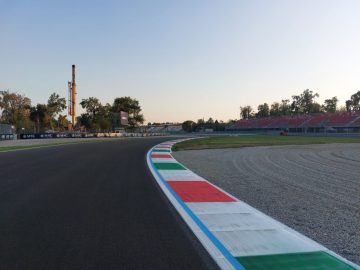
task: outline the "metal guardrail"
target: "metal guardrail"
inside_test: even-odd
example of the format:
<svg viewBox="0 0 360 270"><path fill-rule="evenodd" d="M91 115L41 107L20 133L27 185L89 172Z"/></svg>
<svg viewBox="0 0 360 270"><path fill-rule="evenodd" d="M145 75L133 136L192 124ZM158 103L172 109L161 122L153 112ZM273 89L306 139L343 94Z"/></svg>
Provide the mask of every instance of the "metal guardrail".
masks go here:
<svg viewBox="0 0 360 270"><path fill-rule="evenodd" d="M67 138L91 138L95 137L95 134L81 133L33 133L31 134L19 134L19 139L48 139Z"/></svg>
<svg viewBox="0 0 360 270"><path fill-rule="evenodd" d="M19 134L19 139L46 139L67 138L103 138L110 137L108 138L123 137L142 137L161 136L168 135L165 133L32 133L30 134Z"/></svg>

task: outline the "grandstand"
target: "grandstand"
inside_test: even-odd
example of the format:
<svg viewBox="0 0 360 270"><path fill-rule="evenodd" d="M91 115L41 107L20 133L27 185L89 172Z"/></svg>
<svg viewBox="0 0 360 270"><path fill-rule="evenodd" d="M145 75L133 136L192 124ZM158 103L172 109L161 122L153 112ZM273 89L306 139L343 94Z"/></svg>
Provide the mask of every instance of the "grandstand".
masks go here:
<svg viewBox="0 0 360 270"><path fill-rule="evenodd" d="M264 131L271 130L286 130L290 132L319 132L323 131L334 132L360 132L360 112L346 112L342 113L325 113L308 115L304 115L282 116L261 118L247 119L242 119L230 125L225 129L228 131L249 131L260 130Z"/></svg>

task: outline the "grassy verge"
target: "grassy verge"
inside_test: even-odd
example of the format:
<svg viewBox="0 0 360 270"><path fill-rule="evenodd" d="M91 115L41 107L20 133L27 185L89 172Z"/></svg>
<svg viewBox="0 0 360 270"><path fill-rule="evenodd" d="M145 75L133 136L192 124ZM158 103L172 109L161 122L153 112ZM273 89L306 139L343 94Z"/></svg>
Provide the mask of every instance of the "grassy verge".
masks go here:
<svg viewBox="0 0 360 270"><path fill-rule="evenodd" d="M105 141L103 140L98 140L100 141L92 140L77 140L79 141L60 142L48 143L42 144L38 144L22 146L7 146L1 147L0 145L0 152L16 150L28 149L37 148L47 147L64 145L75 144L92 142L96 142Z"/></svg>
<svg viewBox="0 0 360 270"><path fill-rule="evenodd" d="M206 149L227 148L237 148L242 147L261 146L284 145L296 145L319 144L344 143L360 143L360 138L334 137L309 137L287 136L275 136L253 135L246 135L242 136L235 136L213 137L190 140L179 143L173 146L173 151L184 150Z"/></svg>

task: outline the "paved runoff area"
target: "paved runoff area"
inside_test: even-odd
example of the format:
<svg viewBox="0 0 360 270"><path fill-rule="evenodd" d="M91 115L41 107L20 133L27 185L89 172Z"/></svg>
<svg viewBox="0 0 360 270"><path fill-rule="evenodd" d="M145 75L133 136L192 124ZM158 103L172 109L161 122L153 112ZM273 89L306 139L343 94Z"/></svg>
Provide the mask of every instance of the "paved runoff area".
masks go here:
<svg viewBox="0 0 360 270"><path fill-rule="evenodd" d="M360 265L360 144L330 144L328 145L252 147L233 149L198 150L182 151L173 153L177 160L199 175L234 195L241 200L321 244L353 262ZM296 235L274 228L274 223L259 222L259 216L247 212L247 206L235 202L226 204L239 204L236 208L222 208L225 203L212 203L212 208L206 204L202 207L190 203L189 205L219 238L227 241L228 248L234 256L240 256L240 261L246 265L253 265L257 261L266 263L267 268L259 268L252 266L248 269L276 269L270 267L272 261L278 263L292 263L297 260L300 265L305 265L308 260L318 263L332 260L326 252L314 251L319 247L307 240L299 245L299 241L292 240ZM281 269L350 269L343 266L324 268L278 268ZM270 250L276 251L273 255L267 256ZM251 258L256 258L259 252L260 256L253 263ZM269 240L262 243L262 237ZM248 219L241 221L247 215ZM232 223L227 222L231 217ZM270 242L275 246L269 247ZM191 174L192 180L196 177ZM237 233L228 232L233 230Z"/></svg>
<svg viewBox="0 0 360 270"><path fill-rule="evenodd" d="M217 265L212 259L163 194L151 174L146 163L146 153L154 145L169 139L163 138L146 138L134 140L109 140L105 142L57 146L20 151L0 153L0 269L9 270L22 269L57 269L61 270L80 269L211 269L218 269Z"/></svg>
<svg viewBox="0 0 360 270"><path fill-rule="evenodd" d="M273 219L226 192L200 176L191 171L172 157L171 148L175 140L155 146L148 154L148 164L160 187L197 237L222 269L271 270L348 270L360 268L314 241Z"/></svg>

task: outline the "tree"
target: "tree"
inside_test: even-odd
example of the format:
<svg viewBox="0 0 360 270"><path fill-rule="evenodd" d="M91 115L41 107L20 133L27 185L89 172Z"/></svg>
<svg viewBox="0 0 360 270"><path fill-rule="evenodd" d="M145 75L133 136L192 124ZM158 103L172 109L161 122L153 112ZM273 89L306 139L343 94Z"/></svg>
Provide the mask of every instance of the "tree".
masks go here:
<svg viewBox="0 0 360 270"><path fill-rule="evenodd" d="M194 132L196 128L196 123L190 120L188 120L182 123L182 129L186 132Z"/></svg>
<svg viewBox="0 0 360 270"><path fill-rule="evenodd" d="M292 97L291 110L293 114L298 114L302 113L302 110L301 97L297 95L293 95Z"/></svg>
<svg viewBox="0 0 360 270"><path fill-rule="evenodd" d="M351 112L352 110L352 101L351 100L347 100L345 104L345 107L347 112Z"/></svg>
<svg viewBox="0 0 360 270"><path fill-rule="evenodd" d="M202 130L206 129L205 128L205 123L204 119L198 119L196 125L196 129L197 131Z"/></svg>
<svg viewBox="0 0 360 270"><path fill-rule="evenodd" d="M355 111L360 111L360 91L357 92L351 96L350 100L347 100L346 103L346 107L348 112Z"/></svg>
<svg viewBox="0 0 360 270"><path fill-rule="evenodd" d="M314 102L311 107L311 109L310 113L318 113L322 112L322 107L319 103L315 102Z"/></svg>
<svg viewBox="0 0 360 270"><path fill-rule="evenodd" d="M87 113L93 117L97 116L96 115L100 110L102 106L100 102L97 98L93 97L90 97L86 99L82 99L82 102L81 100L80 104L84 110L85 109Z"/></svg>
<svg viewBox="0 0 360 270"><path fill-rule="evenodd" d="M212 129L214 129L215 123L212 117L211 117L206 121L205 126L205 128Z"/></svg>
<svg viewBox="0 0 360 270"><path fill-rule="evenodd" d="M226 124L222 121L215 120L214 125L214 130L217 131L225 131L225 128Z"/></svg>
<svg viewBox="0 0 360 270"><path fill-rule="evenodd" d="M277 102L275 102L271 104L271 107L269 112L270 116L280 116L281 114L280 108L280 104Z"/></svg>
<svg viewBox="0 0 360 270"><path fill-rule="evenodd" d="M15 125L17 129L30 125L29 121L29 117L31 104L31 100L25 96L14 92L6 91L0 91L0 111L2 112L0 120L5 123Z"/></svg>
<svg viewBox="0 0 360 270"><path fill-rule="evenodd" d="M48 101L48 105L47 103L49 114L50 112L51 117L53 117L59 113L66 109L66 100L65 98L61 98L58 94L54 93L52 93L49 98Z"/></svg>
<svg viewBox="0 0 360 270"><path fill-rule="evenodd" d="M253 110L251 106L247 105L248 106L240 107L240 112L242 119L248 119L253 117Z"/></svg>
<svg viewBox="0 0 360 270"><path fill-rule="evenodd" d="M281 99L281 103L279 107L281 114L282 115L290 115L291 113L291 109L290 100L288 99L283 99L282 101Z"/></svg>
<svg viewBox="0 0 360 270"><path fill-rule="evenodd" d="M205 123L204 118L203 120L202 118L197 120L197 124L198 126L206 124Z"/></svg>
<svg viewBox="0 0 360 270"><path fill-rule="evenodd" d="M308 89L301 94L301 98L302 102L303 112L306 114L316 112L320 112L320 109L318 108L322 107L317 103L315 102L315 98L319 97L319 94L314 92Z"/></svg>
<svg viewBox="0 0 360 270"><path fill-rule="evenodd" d="M104 116L101 115L97 117L96 122L98 126L99 129L105 131L110 131L111 129L111 124L110 119Z"/></svg>
<svg viewBox="0 0 360 270"><path fill-rule="evenodd" d="M307 114L320 111L319 110L319 104L315 102L315 98L319 97L319 93L313 93L313 91L308 89L306 89L299 95L293 95L292 98L293 100L291 106L292 112L295 114Z"/></svg>
<svg viewBox="0 0 360 270"><path fill-rule="evenodd" d="M50 119L48 111L48 106L45 104L38 104L35 106L30 108L30 119L34 122L36 123L36 128L37 132L41 132L40 131L45 129L49 124Z"/></svg>
<svg viewBox="0 0 360 270"><path fill-rule="evenodd" d="M226 123L230 125L231 124L232 124L236 123L237 119L228 119Z"/></svg>
<svg viewBox="0 0 360 270"><path fill-rule="evenodd" d="M258 112L256 113L256 117L260 118L264 117L268 117L270 114L270 112L269 105L266 103L262 104L261 103L258 107Z"/></svg>
<svg viewBox="0 0 360 270"><path fill-rule="evenodd" d="M57 126L59 131L63 131L67 129L68 128L68 124L70 123L67 119L66 115L63 115L59 114L57 121Z"/></svg>
<svg viewBox="0 0 360 270"><path fill-rule="evenodd" d="M138 100L134 99L130 97L122 97L120 98L116 98L113 103L112 107L112 111L118 113L121 111L127 112L129 115L128 120L130 128L131 127L135 127L141 124L145 121L143 114L141 114L141 107Z"/></svg>
<svg viewBox="0 0 360 270"><path fill-rule="evenodd" d="M108 103L107 102L104 106L102 105L100 106L99 111L98 113L104 117L109 118L111 113L112 113L112 106Z"/></svg>
<svg viewBox="0 0 360 270"><path fill-rule="evenodd" d="M212 119L211 117L207 120L206 124L211 125L215 124L214 123L213 117Z"/></svg>
<svg viewBox="0 0 360 270"><path fill-rule="evenodd" d="M65 98L61 98L58 94L54 93L52 93L49 98L48 100L47 107L47 112L50 118L50 125L51 129L54 129L54 127L53 123L56 122L55 118L57 114L58 114L64 110L66 109L66 100Z"/></svg>
<svg viewBox="0 0 360 270"><path fill-rule="evenodd" d="M329 113L335 113L337 111L337 107L338 99L336 96L330 99L327 99L325 100L323 105L322 106L322 110Z"/></svg>
<svg viewBox="0 0 360 270"><path fill-rule="evenodd" d="M85 127L87 129L91 130L93 127L93 123L92 118L88 113L84 113L79 116L81 117L78 117L78 122L79 122L81 126Z"/></svg>
<svg viewBox="0 0 360 270"><path fill-rule="evenodd" d="M82 114L79 120L81 125L86 128L94 132L99 131L107 131L111 130L112 125L110 124L113 119L113 113L111 112L112 106L108 103L104 106L100 103L99 99L94 97L90 97L82 100L80 104L86 111L86 113Z"/></svg>

